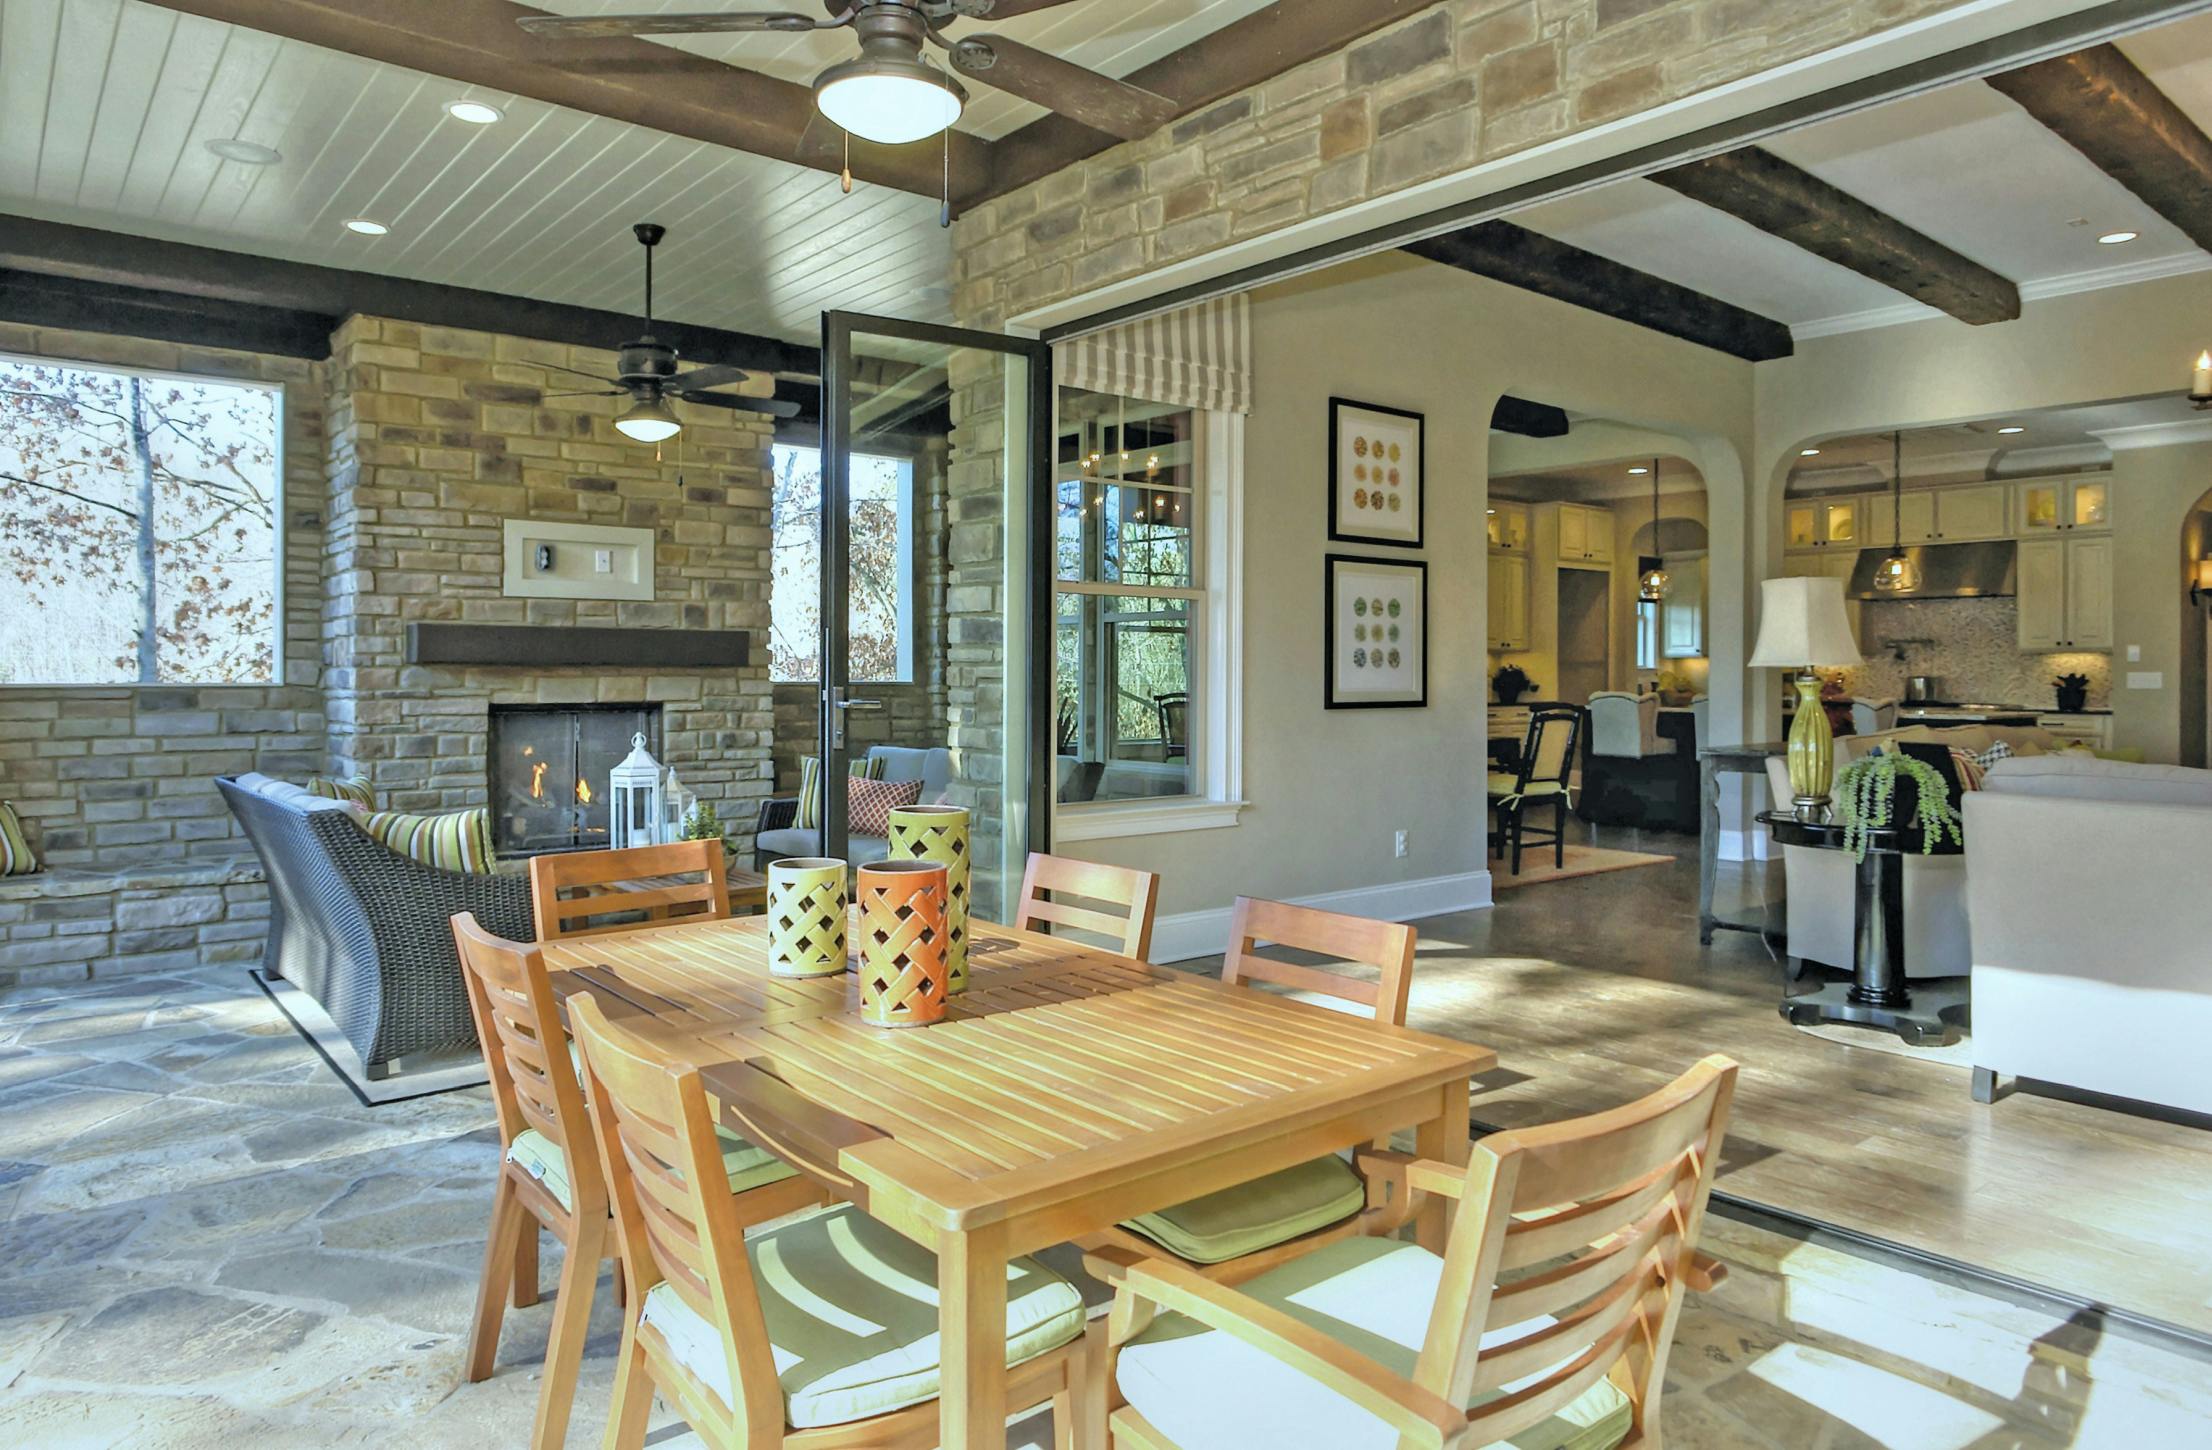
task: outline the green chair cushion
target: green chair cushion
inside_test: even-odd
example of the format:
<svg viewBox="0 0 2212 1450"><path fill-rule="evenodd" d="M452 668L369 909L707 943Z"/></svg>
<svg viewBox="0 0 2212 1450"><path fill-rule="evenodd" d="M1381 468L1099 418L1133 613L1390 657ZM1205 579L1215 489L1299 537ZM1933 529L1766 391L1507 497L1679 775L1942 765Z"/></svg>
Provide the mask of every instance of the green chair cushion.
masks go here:
<svg viewBox="0 0 2212 1450"><path fill-rule="evenodd" d="M1256 1446L1329 1446L1333 1450L1394 1450L1398 1439L1384 1422L1304 1373L1226 1333L1173 1313L1162 1315L1120 1353L1115 1382L1130 1404L1180 1450L1243 1450ZM1444 1260L1417 1246L1387 1239L1357 1237L1336 1241L1247 1282L1240 1291L1305 1323L1402 1376L1412 1376L1439 1288ZM1548 1420L1499 1444L1517 1450L1613 1450L1632 1429L1633 1407L1623 1392L1603 1378ZM1511 1340L1551 1321L1540 1319L1485 1335L1486 1344Z"/></svg>
<svg viewBox="0 0 2212 1450"><path fill-rule="evenodd" d="M746 1242L784 1398L787 1424L800 1429L850 1423L935 1399L941 1386L936 1256L850 1206L840 1206L759 1234ZM1073 1285L1031 1258L1017 1258L1008 1266L1007 1363L1014 1366L1068 1343L1084 1332L1087 1310ZM677 1359L729 1404L733 1393L726 1350L717 1332L665 1281L644 1295L640 1323L658 1328Z"/></svg>
<svg viewBox="0 0 2212 1450"><path fill-rule="evenodd" d="M1532 781L1525 792L1518 792L1519 783L1518 776L1491 772L1487 777L1487 793L1491 798L1513 797L1517 792L1528 798L1545 797L1559 793L1566 788L1558 781Z"/></svg>
<svg viewBox="0 0 2212 1450"><path fill-rule="evenodd" d="M797 1171L772 1153L721 1127L716 1128L732 1193L739 1193L789 1178ZM519 1132L505 1156L543 1184L564 1208L572 1207L572 1189L565 1155L561 1147L533 1128Z"/></svg>
<svg viewBox="0 0 2212 1450"><path fill-rule="evenodd" d="M1189 1262L1212 1265L1268 1248L1346 1219L1364 1208L1367 1194L1361 1178L1341 1159L1332 1154L1126 1222L1124 1227L1157 1243Z"/></svg>

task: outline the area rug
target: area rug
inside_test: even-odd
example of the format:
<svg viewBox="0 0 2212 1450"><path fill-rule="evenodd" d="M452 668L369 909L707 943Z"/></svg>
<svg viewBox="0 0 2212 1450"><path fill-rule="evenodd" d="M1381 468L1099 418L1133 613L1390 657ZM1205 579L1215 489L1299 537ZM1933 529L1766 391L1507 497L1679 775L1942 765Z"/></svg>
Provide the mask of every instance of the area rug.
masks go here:
<svg viewBox="0 0 2212 1450"><path fill-rule="evenodd" d="M1962 1034L1958 1041L1948 1046L1914 1046L1890 1031L1834 1023L1796 1024L1796 1030L1810 1036L1849 1047L1915 1059L1965 1071L1973 1067L1971 1037Z"/></svg>
<svg viewBox="0 0 2212 1450"><path fill-rule="evenodd" d="M1565 849L1563 866L1554 866L1554 853L1549 846L1524 850L1520 874L1510 872L1510 861L1493 858L1490 863L1494 890L1503 890L1592 875L1669 864L1677 858L1671 856L1569 844Z"/></svg>

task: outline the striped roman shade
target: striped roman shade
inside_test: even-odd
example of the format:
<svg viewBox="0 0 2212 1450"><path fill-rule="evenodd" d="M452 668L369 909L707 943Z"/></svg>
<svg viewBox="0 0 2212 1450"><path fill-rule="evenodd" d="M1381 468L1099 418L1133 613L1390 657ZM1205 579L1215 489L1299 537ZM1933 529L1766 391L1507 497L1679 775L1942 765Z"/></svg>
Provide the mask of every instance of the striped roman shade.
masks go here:
<svg viewBox="0 0 2212 1450"><path fill-rule="evenodd" d="M1095 392L1205 410L1250 413L1253 405L1249 296L1240 293L1124 324L1055 345L1054 372L1058 383Z"/></svg>

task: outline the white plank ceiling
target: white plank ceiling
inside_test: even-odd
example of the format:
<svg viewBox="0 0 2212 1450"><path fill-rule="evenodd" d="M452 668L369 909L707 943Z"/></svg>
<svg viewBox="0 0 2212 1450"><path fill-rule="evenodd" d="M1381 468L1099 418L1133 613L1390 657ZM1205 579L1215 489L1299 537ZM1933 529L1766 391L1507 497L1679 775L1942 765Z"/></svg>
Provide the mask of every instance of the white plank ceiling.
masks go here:
<svg viewBox="0 0 2212 1450"><path fill-rule="evenodd" d="M2008 99L1977 81L1947 88L1803 128L1765 143L1774 153L2020 284L2027 297L2122 283L2168 272L2212 267L2212 257ZM1512 219L1534 230L1788 324L1803 337L1940 315L1881 285L1651 182L1634 179L1525 209ZM2120 48L2199 124L2212 128L2212 17L2195 17L2123 41ZM2100 246L2098 236L2123 229L2141 234L2125 245Z"/></svg>
<svg viewBox="0 0 2212 1450"><path fill-rule="evenodd" d="M643 275L629 224L650 219L670 226L658 274L658 311L675 319L805 342L818 338L820 312L835 308L947 321L951 249L933 200L865 186L848 198L827 174L393 67L128 0L0 0L0 211L324 265L622 311L640 307ZM1265 0L1084 0L998 28L1120 74L1226 24ZM848 32L824 36L681 37L689 48L798 80L852 51ZM974 87L969 125L997 135L1033 113ZM260 167L217 158L205 143L235 137L277 148L283 160ZM503 121L483 128L450 119L444 104L469 95L503 109ZM368 216L392 229L376 239L346 231L343 221ZM546 7L579 14L636 7L572 0Z"/></svg>

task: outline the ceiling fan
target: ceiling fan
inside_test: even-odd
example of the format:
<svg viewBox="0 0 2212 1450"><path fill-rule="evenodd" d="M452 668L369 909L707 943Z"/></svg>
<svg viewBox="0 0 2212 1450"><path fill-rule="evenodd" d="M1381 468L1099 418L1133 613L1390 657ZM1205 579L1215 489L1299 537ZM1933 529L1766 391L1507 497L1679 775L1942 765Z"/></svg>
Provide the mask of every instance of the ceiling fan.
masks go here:
<svg viewBox="0 0 2212 1450"><path fill-rule="evenodd" d="M676 13L623 16L524 16L517 23L535 35L570 39L737 32L806 32L852 27L861 54L827 68L812 84L821 114L853 136L888 145L916 142L949 130L965 108L966 92L954 77L923 60L924 44L941 48L952 70L1123 140L1140 139L1179 114L1182 106L1164 97L997 35L946 37L944 27L969 19L1009 19L1057 7L1071 0L825 0L826 18L797 13Z"/></svg>
<svg viewBox="0 0 2212 1450"><path fill-rule="evenodd" d="M669 406L671 398L695 405L765 414L787 420L802 412L797 403L769 398L748 397L709 391L747 380L753 371L731 365L711 365L680 373L678 351L653 337L653 253L666 234L665 226L648 223L635 225L633 232L646 251L644 335L620 348L615 378L607 378L554 364L541 364L612 385L608 389L546 395L550 398L630 395L635 405L615 420L615 428L637 442L658 443L678 434L683 426Z"/></svg>

